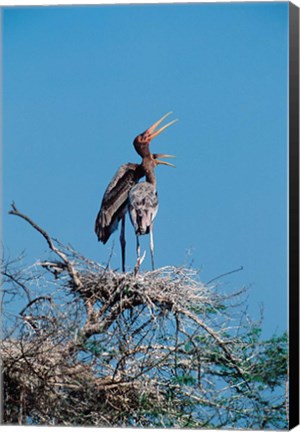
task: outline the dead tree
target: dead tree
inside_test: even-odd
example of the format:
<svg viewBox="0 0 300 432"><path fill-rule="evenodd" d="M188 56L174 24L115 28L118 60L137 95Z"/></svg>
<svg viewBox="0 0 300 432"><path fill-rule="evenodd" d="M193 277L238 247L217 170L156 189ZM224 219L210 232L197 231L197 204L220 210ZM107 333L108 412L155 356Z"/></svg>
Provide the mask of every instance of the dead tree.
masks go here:
<svg viewBox="0 0 300 432"><path fill-rule="evenodd" d="M224 427L255 428L285 428L288 420L287 394L285 385L287 374L286 335L275 336L267 342L260 339L261 322L252 322L243 309L245 289L225 295L216 284L202 284L198 272L189 268L166 267L136 275L132 273L119 273L92 261L54 239L13 204L10 213L23 219L45 238L50 250L49 258L24 269L17 261L2 263L3 286L2 307L4 313L2 350L3 391L3 423L11 424L179 427L219 428Z"/></svg>

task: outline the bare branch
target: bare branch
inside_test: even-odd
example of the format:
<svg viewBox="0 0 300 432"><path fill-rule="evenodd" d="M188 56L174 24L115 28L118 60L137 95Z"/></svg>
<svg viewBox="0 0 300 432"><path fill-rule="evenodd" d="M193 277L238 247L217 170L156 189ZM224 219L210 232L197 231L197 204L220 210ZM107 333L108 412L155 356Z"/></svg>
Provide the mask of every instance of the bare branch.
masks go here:
<svg viewBox="0 0 300 432"><path fill-rule="evenodd" d="M66 255L60 249L55 246L50 237L46 231L40 227L32 220L26 215L20 212L17 208L14 202L11 205L12 209L9 214L17 216L25 220L36 230L44 237L50 249L61 258L66 265L68 271L74 283L79 289L82 285L78 274L75 270L72 264L68 259Z"/></svg>
<svg viewBox="0 0 300 432"><path fill-rule="evenodd" d="M243 268L221 275L204 285L200 280L198 269L168 266L151 272L132 274L113 271L81 255L69 245L65 245L54 239L13 204L11 214L21 217L44 237L50 249L59 259L40 261L21 271L5 265L7 298L12 302L17 297L21 315L6 311L7 321L1 351L4 381L4 423L59 425L198 428L283 429L287 427L288 411L286 334L264 342L260 337L261 321L254 322L241 309L246 289L221 294L216 287L208 286L212 281Z"/></svg>
<svg viewBox="0 0 300 432"><path fill-rule="evenodd" d="M52 300L50 296L40 296L32 300L21 310L20 315L24 315L24 314L26 310L27 309L35 303L42 300L46 300L50 302L51 304Z"/></svg>
<svg viewBox="0 0 300 432"><path fill-rule="evenodd" d="M240 267L231 271L227 272L226 272L215 277L207 282L206 281L206 285L208 285L212 283L214 281L226 276L243 270L243 266L240 266Z"/></svg>

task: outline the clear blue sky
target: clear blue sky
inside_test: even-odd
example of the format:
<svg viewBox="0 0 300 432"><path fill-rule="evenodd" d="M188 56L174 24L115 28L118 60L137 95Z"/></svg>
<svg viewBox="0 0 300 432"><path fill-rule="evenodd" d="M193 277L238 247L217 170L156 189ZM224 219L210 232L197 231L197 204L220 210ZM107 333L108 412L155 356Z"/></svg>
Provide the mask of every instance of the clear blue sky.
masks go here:
<svg viewBox="0 0 300 432"><path fill-rule="evenodd" d="M193 266L200 269L203 282L243 265L245 269L222 280L224 291L249 285L249 313L258 316L258 306L264 303L266 335L286 328L287 288L287 195L288 3L239 3L229 4L17 8L5 9L3 18L4 80L4 126L3 151L4 175L3 218L5 251L12 257L26 249L28 263L48 254L44 239L24 222L7 214L11 201L60 241L68 243L90 258L105 263L109 255L113 240L104 246L98 242L94 233L94 222L105 188L119 166L127 162L140 162L132 144L133 138L171 109L180 121L152 141L152 151L176 154L176 169L162 166L156 168L160 206L154 227L156 266L179 265L193 261ZM129 269L135 264L135 235L128 219L126 231ZM111 266L120 268L120 252L118 234L114 234L115 250ZM142 249L148 252L142 268L150 270L149 237L142 240Z"/></svg>

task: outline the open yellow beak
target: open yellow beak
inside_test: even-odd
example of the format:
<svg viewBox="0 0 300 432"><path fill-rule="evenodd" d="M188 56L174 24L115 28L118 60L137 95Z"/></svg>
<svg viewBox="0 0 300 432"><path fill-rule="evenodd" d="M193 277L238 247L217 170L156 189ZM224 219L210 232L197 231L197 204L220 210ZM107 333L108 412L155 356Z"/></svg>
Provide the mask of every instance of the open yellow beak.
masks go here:
<svg viewBox="0 0 300 432"><path fill-rule="evenodd" d="M175 165L168 162L159 160L157 158L156 163L158 164L165 165L173 167L177 167Z"/></svg>
<svg viewBox="0 0 300 432"><path fill-rule="evenodd" d="M153 158L154 158L157 165L159 164L164 165L170 166L172 167L176 167L175 165L168 162L162 161L157 158L174 158L177 156L165 154L153 154Z"/></svg>
<svg viewBox="0 0 300 432"><path fill-rule="evenodd" d="M155 130L162 122L165 118L171 114L173 112L169 112L162 117L149 128L148 129L147 131L150 135L150 139L152 139L158 135L162 132L167 128L179 120L177 119L176 119L170 122L156 131Z"/></svg>

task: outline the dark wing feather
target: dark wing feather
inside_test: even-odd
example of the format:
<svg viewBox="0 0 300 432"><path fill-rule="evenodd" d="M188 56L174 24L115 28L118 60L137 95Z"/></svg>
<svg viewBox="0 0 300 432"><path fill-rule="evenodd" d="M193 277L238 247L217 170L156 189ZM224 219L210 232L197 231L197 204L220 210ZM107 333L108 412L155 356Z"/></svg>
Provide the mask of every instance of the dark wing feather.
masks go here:
<svg viewBox="0 0 300 432"><path fill-rule="evenodd" d="M129 193L132 188L139 180L139 179L145 175L142 166L137 164L129 163L121 166L109 184L105 192L102 200L101 207L98 213L95 223L95 232L99 240L105 244L113 232L117 229L119 221L125 214L127 210L128 198Z"/></svg>

